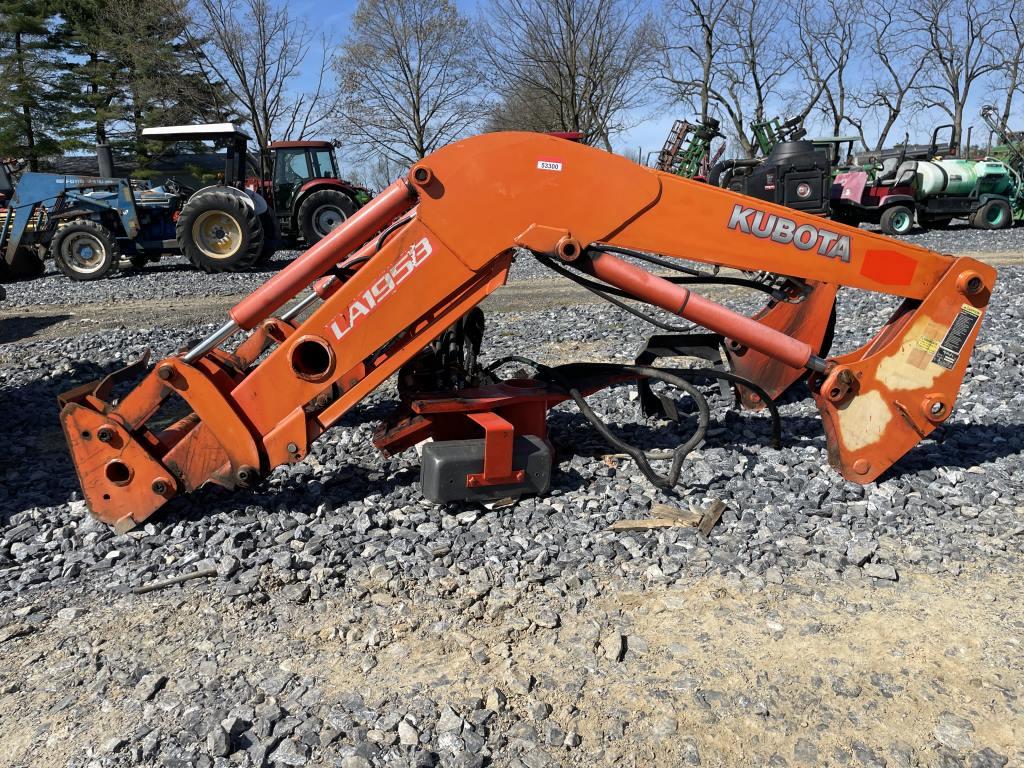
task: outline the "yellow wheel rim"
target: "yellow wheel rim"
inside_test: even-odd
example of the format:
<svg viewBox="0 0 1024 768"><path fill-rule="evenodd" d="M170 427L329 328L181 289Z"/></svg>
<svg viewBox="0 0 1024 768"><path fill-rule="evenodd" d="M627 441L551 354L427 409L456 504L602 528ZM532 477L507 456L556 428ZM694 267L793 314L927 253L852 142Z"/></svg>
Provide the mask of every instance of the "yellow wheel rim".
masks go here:
<svg viewBox="0 0 1024 768"><path fill-rule="evenodd" d="M242 243L242 230L238 220L223 211L205 211L198 216L192 227L192 233L193 241L202 253L208 257L215 259L223 259L232 257L237 253Z"/></svg>

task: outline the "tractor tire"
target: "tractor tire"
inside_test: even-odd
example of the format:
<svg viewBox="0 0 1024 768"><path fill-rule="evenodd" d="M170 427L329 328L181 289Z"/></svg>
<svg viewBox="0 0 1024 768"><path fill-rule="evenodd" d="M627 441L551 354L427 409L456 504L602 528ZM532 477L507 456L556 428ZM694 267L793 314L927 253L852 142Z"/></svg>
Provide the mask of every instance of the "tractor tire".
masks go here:
<svg viewBox="0 0 1024 768"><path fill-rule="evenodd" d="M926 229L946 229L951 225L952 217L942 216L930 216L926 214L919 214L918 219L920 226Z"/></svg>
<svg viewBox="0 0 1024 768"><path fill-rule="evenodd" d="M71 222L59 228L50 243L49 254L60 271L74 281L89 281L101 279L117 268L121 258L120 250L115 235L100 223L84 219Z"/></svg>
<svg viewBox="0 0 1024 768"><path fill-rule="evenodd" d="M280 232L276 218L272 211L267 211L259 217L263 229L264 239L260 254L257 260L257 264L264 264L268 262L276 252L280 241Z"/></svg>
<svg viewBox="0 0 1024 768"><path fill-rule="evenodd" d="M264 231L258 215L239 195L215 189L194 194L184 206L176 224L176 237L180 250L194 266L208 273L245 271L253 267L259 258L264 246Z"/></svg>
<svg viewBox="0 0 1024 768"><path fill-rule="evenodd" d="M12 263L6 263L4 255L0 253L0 279L6 281L29 280L42 276L45 272L45 263L32 248L20 247L15 252Z"/></svg>
<svg viewBox="0 0 1024 768"><path fill-rule="evenodd" d="M895 205L883 211L880 217L880 228L883 233L890 236L907 234L913 226L914 220L914 213L909 207L901 205Z"/></svg>
<svg viewBox="0 0 1024 768"><path fill-rule="evenodd" d="M993 199L982 205L971 217L971 225L976 228L987 230L998 230L1006 228L1012 225L1012 211L1008 202L1000 199Z"/></svg>
<svg viewBox="0 0 1024 768"><path fill-rule="evenodd" d="M335 189L323 189L312 193L304 199L298 210L297 217L298 228L307 246L315 244L358 210L355 203L347 194Z"/></svg>
<svg viewBox="0 0 1024 768"><path fill-rule="evenodd" d="M857 214L850 211L833 208L830 218L838 223L856 228L860 226L861 220Z"/></svg>

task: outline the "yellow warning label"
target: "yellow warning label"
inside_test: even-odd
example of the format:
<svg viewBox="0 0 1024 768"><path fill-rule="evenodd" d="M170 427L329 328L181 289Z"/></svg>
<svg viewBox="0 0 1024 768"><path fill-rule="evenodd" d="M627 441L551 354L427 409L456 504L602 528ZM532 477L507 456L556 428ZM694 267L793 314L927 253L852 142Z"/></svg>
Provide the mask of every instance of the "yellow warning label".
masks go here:
<svg viewBox="0 0 1024 768"><path fill-rule="evenodd" d="M927 353L934 353L937 349L939 345L939 341L938 340L925 337L922 337L917 340L916 344L917 348Z"/></svg>
<svg viewBox="0 0 1024 768"><path fill-rule="evenodd" d="M964 304L952 323L931 361L951 371L956 365L965 346L974 333L981 315L981 311L972 306Z"/></svg>

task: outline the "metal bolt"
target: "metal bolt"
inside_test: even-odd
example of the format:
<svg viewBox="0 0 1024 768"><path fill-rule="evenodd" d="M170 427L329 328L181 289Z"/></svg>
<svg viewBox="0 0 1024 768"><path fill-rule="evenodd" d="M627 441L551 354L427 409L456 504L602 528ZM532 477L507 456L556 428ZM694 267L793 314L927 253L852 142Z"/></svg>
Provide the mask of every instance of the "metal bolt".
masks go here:
<svg viewBox="0 0 1024 768"><path fill-rule="evenodd" d="M860 475L866 475L870 471L871 467L870 463L864 459L859 459L853 463L853 471Z"/></svg>
<svg viewBox="0 0 1024 768"><path fill-rule="evenodd" d="M162 380L166 381L171 379L173 375L173 369L169 364L165 364L158 367L157 372L157 376Z"/></svg>
<svg viewBox="0 0 1024 768"><path fill-rule="evenodd" d="M287 449L290 453L294 454L298 452L298 448L297 443L291 442L287 444Z"/></svg>
<svg viewBox="0 0 1024 768"><path fill-rule="evenodd" d="M933 416L940 416L945 410L945 404L941 402L936 402L931 405L930 411Z"/></svg>
<svg viewBox="0 0 1024 768"><path fill-rule="evenodd" d="M100 442L107 443L111 442L113 438L114 434L113 430L108 427L101 427L97 432L97 437Z"/></svg>
<svg viewBox="0 0 1024 768"><path fill-rule="evenodd" d="M155 479L152 484L152 491L156 494L161 496L167 493L167 483L162 479Z"/></svg>
<svg viewBox="0 0 1024 768"><path fill-rule="evenodd" d="M243 485L247 485L255 479L257 475L255 468L247 465L244 465L238 469L236 476L239 483Z"/></svg>

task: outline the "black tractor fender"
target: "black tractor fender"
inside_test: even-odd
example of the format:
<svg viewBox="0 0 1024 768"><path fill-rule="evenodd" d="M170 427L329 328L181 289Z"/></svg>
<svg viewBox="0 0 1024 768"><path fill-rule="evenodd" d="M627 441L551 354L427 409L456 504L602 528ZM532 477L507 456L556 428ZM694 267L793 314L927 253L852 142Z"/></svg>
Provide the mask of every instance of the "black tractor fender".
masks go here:
<svg viewBox="0 0 1024 768"><path fill-rule="evenodd" d="M216 191L228 193L237 196L248 206L253 209L257 216L261 216L268 210L269 206L265 199L259 194L250 190L245 190L230 186L219 184L221 185L214 184L201 188L191 195L190 199L211 191Z"/></svg>
<svg viewBox="0 0 1024 768"><path fill-rule="evenodd" d="M338 180L327 181L323 180L314 180L302 186L292 201L290 215L294 225L297 213L303 202L308 196L316 192L326 189L336 190L350 197L357 210L361 205L358 198L360 192L369 192L363 188Z"/></svg>
<svg viewBox="0 0 1024 768"><path fill-rule="evenodd" d="M880 198L878 208L883 209L895 205L905 205L913 210L917 207L917 202L913 196L905 194L893 194Z"/></svg>

